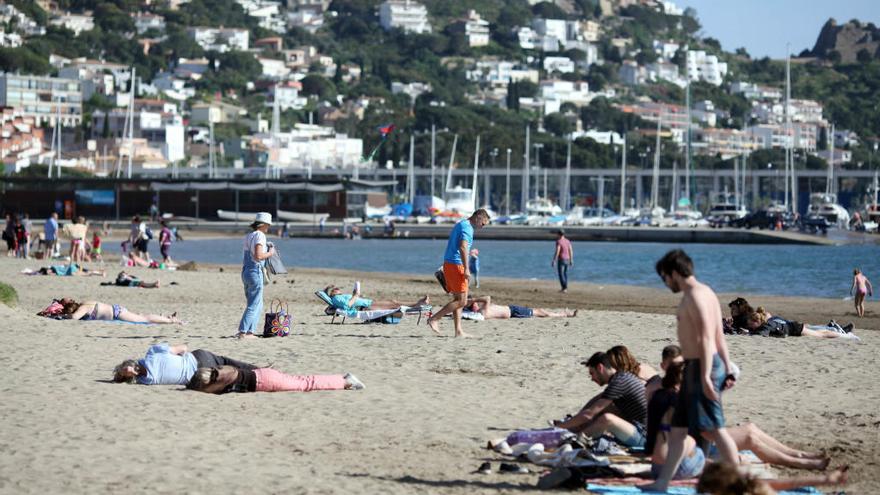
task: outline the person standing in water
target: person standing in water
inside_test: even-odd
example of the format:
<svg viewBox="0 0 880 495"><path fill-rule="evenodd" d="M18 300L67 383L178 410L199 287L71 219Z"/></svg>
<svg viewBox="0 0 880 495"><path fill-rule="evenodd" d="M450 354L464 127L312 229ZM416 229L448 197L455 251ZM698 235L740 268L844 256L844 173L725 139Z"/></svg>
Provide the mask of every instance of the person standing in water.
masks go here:
<svg viewBox="0 0 880 495"><path fill-rule="evenodd" d="M864 303L866 296L873 296L873 288L871 283L859 268L855 268L853 274L853 279L850 293L852 295L855 290L854 299L854 304L859 317L863 317L865 312Z"/></svg>

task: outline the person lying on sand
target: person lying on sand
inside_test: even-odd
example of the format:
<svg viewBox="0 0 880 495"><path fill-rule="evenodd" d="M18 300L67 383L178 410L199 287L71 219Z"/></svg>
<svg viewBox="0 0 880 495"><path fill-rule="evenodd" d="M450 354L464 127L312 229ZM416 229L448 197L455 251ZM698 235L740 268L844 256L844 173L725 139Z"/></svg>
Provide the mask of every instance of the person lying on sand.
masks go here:
<svg viewBox="0 0 880 495"><path fill-rule="evenodd" d="M751 450L761 461L771 464L799 469L825 470L830 462L830 458L819 452L813 453L799 450L786 445L766 433L753 423L746 423L726 428L738 450ZM653 453L652 463L658 465L654 474L659 473L665 460L667 449L665 444L668 430L682 381L683 361L673 362L667 366L662 382L662 389L654 393L648 405L646 452ZM703 452L696 452L697 447L690 440L686 440L685 456L679 468L679 472L688 476L675 475L676 479L700 475L695 465L702 463Z"/></svg>
<svg viewBox="0 0 880 495"><path fill-rule="evenodd" d="M59 313L62 319L82 320L87 321L91 320L120 321L139 323L168 324L182 324L176 312L168 316L135 313L117 304L111 304L95 301L87 301L80 303L70 299L65 298L58 300L62 307Z"/></svg>
<svg viewBox="0 0 880 495"><path fill-rule="evenodd" d="M170 345L167 342L150 346L144 358L139 360L129 359L124 361L115 367L113 381L119 383L136 383L146 385L186 385L199 368L208 368L228 365L247 370L257 369L257 366L199 349L189 352L186 344Z"/></svg>
<svg viewBox="0 0 880 495"><path fill-rule="evenodd" d="M151 288L160 288L160 281L158 280L154 282L146 282L141 280L135 276L121 270L117 276L113 285L117 286L128 287Z"/></svg>
<svg viewBox="0 0 880 495"><path fill-rule="evenodd" d="M751 335L755 335L775 337L793 337L806 336L818 338L842 338L860 341L859 337L851 333L853 326L852 322L844 327L837 325L809 325L794 321L790 321L780 317L772 315L760 306L748 317L748 327Z"/></svg>
<svg viewBox="0 0 880 495"><path fill-rule="evenodd" d="M271 368L244 369L233 366L209 367L198 368L186 388L209 393L220 394L232 392L282 392L287 391L306 392L318 390L361 390L365 388L364 384L353 375L349 373L342 375L290 375Z"/></svg>
<svg viewBox="0 0 880 495"><path fill-rule="evenodd" d="M351 294L344 294L341 288L331 284L327 286L324 291L330 298L334 307L341 310L345 311L347 316L355 316L357 311L366 310L395 309L405 306L414 307L430 304L428 295L426 295L412 303L405 303L395 300L375 300L361 297L360 284L358 283Z"/></svg>
<svg viewBox="0 0 880 495"><path fill-rule="evenodd" d="M845 465L838 468L829 473L819 476L793 478L789 479L759 479L743 473L735 466L728 463L716 463L707 465L696 486L696 492L711 495L741 494L746 495L775 495L778 490L793 490L798 488L819 485L843 485L847 483L849 467Z"/></svg>
<svg viewBox="0 0 880 495"><path fill-rule="evenodd" d="M47 275L70 276L98 276L102 277L106 276L106 272L103 270L91 270L72 262L67 265L54 265L47 267L42 267L37 270L27 269L23 270L21 273L28 275Z"/></svg>
<svg viewBox="0 0 880 495"><path fill-rule="evenodd" d="M523 306L511 305L500 305L492 303L491 296L468 297L467 301L466 308L473 312L482 314L485 319L501 319L542 317L573 317L577 316L577 310L572 311L567 308L561 311L556 311L543 308L531 308Z"/></svg>

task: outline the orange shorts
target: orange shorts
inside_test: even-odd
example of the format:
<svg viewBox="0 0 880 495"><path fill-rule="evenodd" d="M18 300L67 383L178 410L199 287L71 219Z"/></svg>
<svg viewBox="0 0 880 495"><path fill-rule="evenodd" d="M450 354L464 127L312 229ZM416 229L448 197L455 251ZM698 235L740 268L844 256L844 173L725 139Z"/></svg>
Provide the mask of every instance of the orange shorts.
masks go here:
<svg viewBox="0 0 880 495"><path fill-rule="evenodd" d="M443 267L443 271L445 279L447 291L450 293L460 293L467 292L469 281L467 277L465 277L465 269L464 265L459 265L447 262L444 262Z"/></svg>

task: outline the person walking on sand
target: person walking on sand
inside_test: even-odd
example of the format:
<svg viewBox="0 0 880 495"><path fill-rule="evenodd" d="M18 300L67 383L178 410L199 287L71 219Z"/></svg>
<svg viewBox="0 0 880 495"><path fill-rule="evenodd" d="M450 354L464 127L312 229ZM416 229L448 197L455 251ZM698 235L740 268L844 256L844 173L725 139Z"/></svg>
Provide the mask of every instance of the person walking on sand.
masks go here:
<svg viewBox="0 0 880 495"><path fill-rule="evenodd" d="M256 214L254 222L251 224L252 232L245 237L244 244L241 278L243 283L247 304L239 324L237 337L250 339L257 338L254 334L262 317L264 280L263 267L265 260L275 254L275 247L268 247L266 234L273 223L271 213L261 212Z"/></svg>
<svg viewBox="0 0 880 495"><path fill-rule="evenodd" d="M855 268L853 274L853 280L850 292L851 296L855 290L854 300L854 304L859 317L863 317L865 312L864 303L866 296L873 296L873 288L870 282L859 268Z"/></svg>
<svg viewBox="0 0 880 495"><path fill-rule="evenodd" d="M160 248L160 252L163 258L163 263L167 266L172 266L172 260L170 256L170 249L173 239L172 231L167 227L167 223L164 219L159 222L161 226L159 237Z"/></svg>
<svg viewBox="0 0 880 495"><path fill-rule="evenodd" d="M46 252L45 258L51 258L58 255L58 241L57 236L59 228L58 221L58 213L53 211L44 224L44 238L43 242Z"/></svg>
<svg viewBox="0 0 880 495"><path fill-rule="evenodd" d="M735 382L731 377L733 372L723 331L720 304L713 290L695 279L692 260L683 250L677 249L669 252L656 263L656 270L666 286L674 293L682 292L683 296L677 311L677 335L685 362L683 379L671 423L672 428L669 434L667 459L655 483L640 487L644 491L666 492L671 479L678 469L683 458L685 442L689 430L700 432L702 436L716 444L722 461L734 464L739 460L736 445L726 429L720 396L722 390L732 387Z"/></svg>
<svg viewBox="0 0 880 495"><path fill-rule="evenodd" d="M452 293L452 300L437 312L427 319L427 324L435 333L439 334L439 321L444 316L453 313L455 337L468 337L461 329L461 317L462 311L467 301L470 270L467 260L475 229L479 229L489 223L489 215L485 209L478 209L468 219L460 221L451 231L444 256L443 271L445 279L447 292Z"/></svg>
<svg viewBox="0 0 880 495"><path fill-rule="evenodd" d="M559 281L561 286L561 292L567 292L568 284L568 268L574 264L573 253L573 249L570 240L565 237L565 233L563 229L559 229L557 232L558 237L556 243L554 256L551 262L551 267L556 265L558 274Z"/></svg>

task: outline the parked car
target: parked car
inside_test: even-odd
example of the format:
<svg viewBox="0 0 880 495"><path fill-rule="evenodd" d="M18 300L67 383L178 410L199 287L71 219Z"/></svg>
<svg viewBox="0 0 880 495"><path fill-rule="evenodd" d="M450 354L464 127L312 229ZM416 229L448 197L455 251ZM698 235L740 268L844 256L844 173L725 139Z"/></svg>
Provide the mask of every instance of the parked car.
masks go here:
<svg viewBox="0 0 880 495"><path fill-rule="evenodd" d="M780 220L784 231L797 226L797 222L793 213L771 213L766 209L762 209L751 213L742 218L731 220L728 225L731 227L744 228L750 229L754 227L761 229L775 229Z"/></svg>

